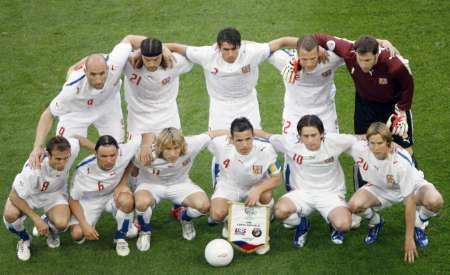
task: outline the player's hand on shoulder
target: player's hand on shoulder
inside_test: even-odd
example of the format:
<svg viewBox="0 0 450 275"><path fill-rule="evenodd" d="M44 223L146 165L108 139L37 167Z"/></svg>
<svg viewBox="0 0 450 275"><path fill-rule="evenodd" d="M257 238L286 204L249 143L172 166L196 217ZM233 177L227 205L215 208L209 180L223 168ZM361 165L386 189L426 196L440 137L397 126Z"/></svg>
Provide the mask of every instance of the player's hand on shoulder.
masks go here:
<svg viewBox="0 0 450 275"><path fill-rule="evenodd" d="M386 49L389 53L390 56L389 57L390 59L396 56L396 55L400 55L400 54L397 48L395 48L391 42L387 40L381 40L381 46Z"/></svg>
<svg viewBox="0 0 450 275"><path fill-rule="evenodd" d="M322 47L319 46L319 53L318 57L319 63L328 63L329 61L329 55L327 51Z"/></svg>
<svg viewBox="0 0 450 275"><path fill-rule="evenodd" d="M173 68L177 62L174 56L170 50L167 47L163 46L162 54L164 59L166 62L168 66L168 68Z"/></svg>
<svg viewBox="0 0 450 275"><path fill-rule="evenodd" d="M145 166L149 166L152 164L153 160L152 152L150 147L148 146L140 146L139 154L138 157L138 161Z"/></svg>
<svg viewBox="0 0 450 275"><path fill-rule="evenodd" d="M143 64L141 51L139 50L137 50L129 54L128 59L128 61L133 68L138 68L142 67Z"/></svg>
<svg viewBox="0 0 450 275"><path fill-rule="evenodd" d="M40 169L40 164L42 161L45 155L45 149L41 147L37 147L33 149L29 156L28 162L32 169Z"/></svg>

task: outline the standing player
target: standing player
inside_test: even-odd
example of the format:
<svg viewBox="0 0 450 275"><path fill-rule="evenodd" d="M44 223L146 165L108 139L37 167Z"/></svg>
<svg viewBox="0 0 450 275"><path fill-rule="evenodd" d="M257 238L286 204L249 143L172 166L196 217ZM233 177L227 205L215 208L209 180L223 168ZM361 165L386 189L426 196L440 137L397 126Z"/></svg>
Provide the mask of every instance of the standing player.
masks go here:
<svg viewBox="0 0 450 275"><path fill-rule="evenodd" d="M141 251L147 251L150 247L150 241L152 228L150 222L154 207L163 199L168 199L177 204L182 205L182 207L177 208L176 215L181 224L183 238L187 240L195 239L196 233L192 220L209 212L210 202L205 192L189 178L189 174L196 156L210 141L212 137L219 135L224 135L227 131L212 131L207 134L202 134L185 138L178 129L171 127L162 130L156 140L154 158L150 166L144 165L135 158L133 162L139 169L139 174L137 180L138 184L134 194L135 200L137 219L141 227L141 231L137 243L137 248ZM144 144L140 148L148 145Z"/></svg>
<svg viewBox="0 0 450 275"><path fill-rule="evenodd" d="M104 135L99 138L95 146L96 155L87 157L77 165L70 194L69 204L73 215L70 224L72 239L78 242L82 242L86 239L91 240L98 240L100 236L95 229L95 225L104 210L113 213L117 223L117 228L114 240L116 244L116 251L119 256L127 256L130 251L125 238L130 224L133 220L134 208L134 200L126 181L121 182L121 177L127 177L130 169L127 168L136 151L136 145L131 143L118 145L117 141L113 137L108 135Z"/></svg>
<svg viewBox="0 0 450 275"><path fill-rule="evenodd" d="M405 228L404 261L412 263L418 254L414 240L419 247L425 247L429 242L425 232L425 223L443 207L443 198L433 185L424 179L423 174L414 167L411 157L403 148L393 148L393 137L388 127L384 123L376 122L369 127L366 135L368 142L362 142L355 144L352 148L351 153L361 172L362 178L368 182L353 195L349 202L349 207L352 212L356 213L369 220L369 231L363 242L371 244L377 241L379 233L384 223L384 219L376 212L382 209L401 202L405 205ZM419 211L415 213L418 206Z"/></svg>
<svg viewBox="0 0 450 275"><path fill-rule="evenodd" d="M76 134L87 137L87 128L93 123L98 130L100 135L111 135L122 143L124 137L123 120L120 99L120 80L121 74L132 48L134 36L126 36L113 50L106 59L102 54L93 54L89 56L78 66L73 66L68 74L68 78L61 91L53 100L41 116L37 126L35 142L33 150L30 155L29 160L32 167L38 166L39 160L43 155L42 145L52 125L54 117L58 117L59 121L57 127L56 134L62 136L72 136Z"/></svg>
<svg viewBox="0 0 450 275"><path fill-rule="evenodd" d="M346 190L344 174L338 159L341 154L349 149L357 140L356 136L331 133L324 135L324 125L317 115L305 115L299 120L297 127L299 143L291 143L286 136L276 135L258 131L257 135L267 138L277 151L284 153L291 171L289 180L293 186L293 190L282 196L275 206L275 216L286 224L296 226L296 230L293 243L295 247L304 247L310 224L307 218L314 210L318 211L330 226L331 232L331 241L336 244L342 244L344 240L344 231L349 231L351 224L351 213L348 209L345 200L345 194Z"/></svg>
<svg viewBox="0 0 450 275"><path fill-rule="evenodd" d="M209 96L209 120L208 125L210 130L221 129L228 129L231 123L235 118L244 116L248 118L252 125L257 129L261 129L261 121L256 89L259 73L259 64L269 58L270 54L281 48L287 47L294 48L297 42L297 38L291 37L285 37L274 40L267 43L257 43L245 41L241 42L241 36L238 30L234 28L225 28L218 33L217 38L217 43L211 46L196 47L170 43L166 46L171 50L177 52L186 56L189 61L202 66L204 73L207 89ZM213 178L217 176L219 165L213 161L212 172Z"/></svg>
<svg viewBox="0 0 450 275"><path fill-rule="evenodd" d="M314 37L318 40L320 45L334 52L339 56L344 59L348 70L354 82L356 91L355 96L354 128L355 134L365 134L371 123L376 122L387 122L391 129L395 142L403 147L412 155L413 133L411 108L414 86L413 80L409 66L408 61L399 56L392 56L387 49L380 48L379 43L376 39L369 36L361 36L358 40L354 42L328 35L322 34L315 34ZM360 174L356 170L355 175ZM362 185L364 181L357 184Z"/></svg>
<svg viewBox="0 0 450 275"><path fill-rule="evenodd" d="M179 90L179 76L191 70L193 65L181 55L176 53L172 55L175 61L172 67L168 66L169 61L167 56L163 56L163 45L159 39L142 37L142 41L139 45L141 54L137 68L133 68L129 63L125 66L124 72L125 76L124 80L125 84L125 98L127 102L128 115L127 119L128 137L129 140L135 139L139 143L142 133L153 133L156 135L160 133L162 129L169 127L174 127L181 130L180 119L176 100Z"/></svg>
<svg viewBox="0 0 450 275"><path fill-rule="evenodd" d="M70 211L68 206L67 185L67 181L69 169L79 150L79 142L73 139L68 140L62 137L57 136L52 138L47 142L46 149L46 154L40 164L41 169L37 170L31 168L28 162L24 165L22 172L16 176L9 196L4 209L3 219L6 226L11 232L18 235L20 239L17 245L17 255L20 260L27 261L31 256L30 248L31 242L31 238L24 226L24 221L27 216L32 220L40 235L47 235L47 245L51 248L56 248L60 246L59 232L66 229L70 216ZM42 217L32 209L39 208L44 209L45 215Z"/></svg>
<svg viewBox="0 0 450 275"><path fill-rule="evenodd" d="M220 171L214 193L211 198L211 207L210 216L216 222L220 222L224 221L224 225L222 233L225 238L229 237L226 220L230 201L244 201L247 206L261 205L272 208L274 201L273 202L272 190L281 184L281 168L277 160L277 156L273 148L269 143L254 139L254 133L253 126L247 118L242 117L232 121L230 129L231 137L231 144L224 138L217 138L210 144L209 148L220 165ZM255 252L260 255L267 253L270 249L270 245L268 244L260 248Z"/></svg>

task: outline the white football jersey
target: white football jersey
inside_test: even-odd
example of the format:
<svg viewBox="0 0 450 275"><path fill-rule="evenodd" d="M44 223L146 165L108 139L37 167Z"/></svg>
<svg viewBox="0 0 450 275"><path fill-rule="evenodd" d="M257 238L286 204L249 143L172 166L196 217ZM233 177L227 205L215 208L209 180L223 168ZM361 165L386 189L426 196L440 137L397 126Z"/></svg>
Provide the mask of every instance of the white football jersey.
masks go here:
<svg viewBox="0 0 450 275"><path fill-rule="evenodd" d="M423 174L418 171L414 166L411 157L407 151L401 148L396 148L385 160L378 160L370 150L367 141L361 141L354 144L351 148L350 153L359 168L362 178L370 184L375 185L383 189L390 190L399 190L401 194L404 198L410 195L414 190L416 181L420 181L423 180Z"/></svg>
<svg viewBox="0 0 450 275"><path fill-rule="evenodd" d="M206 134L184 137L187 144L187 151L185 155L179 157L175 163L169 162L161 158L156 158L150 166L145 166L140 163L136 157L133 162L139 169L139 174L137 180L138 184L144 183L157 184L168 186L189 181L189 173L193 165L193 161L197 155L202 150L207 146L211 139L209 135Z"/></svg>
<svg viewBox="0 0 450 275"><path fill-rule="evenodd" d="M208 148L214 155L218 164L220 165L220 171L217 180L217 184L223 184L240 189L249 189L266 177L279 174L281 171L281 167L277 160L277 155L274 149L270 143L255 139L253 141L253 147L251 152L247 155L241 155L236 149L234 145L229 143L226 136L215 138L210 144Z"/></svg>
<svg viewBox="0 0 450 275"><path fill-rule="evenodd" d="M115 165L111 170L107 171L102 170L98 165L95 155L88 156L77 165L70 194L71 198L75 200L79 200L82 198L97 198L111 194L119 183L126 168L135 154L138 145L131 143L119 144L119 150Z"/></svg>
<svg viewBox="0 0 450 275"><path fill-rule="evenodd" d="M113 51L107 56L108 72L107 79L102 89L96 89L90 86L86 77L83 66L72 71L59 94L54 98L50 104L50 110L53 116L60 116L68 113L77 112L81 112L94 109L113 99L116 94L120 92L120 78L129 54L132 49L131 44L127 43L120 43L114 47Z"/></svg>
<svg viewBox="0 0 450 275"><path fill-rule="evenodd" d="M263 43L243 42L239 49L239 54L234 63L228 63L223 59L221 54L217 45L197 47L188 47L186 50L186 56L192 62L200 65L203 67L206 83L208 93L211 97L227 101L237 98L248 97L252 92L256 92L256 88L259 71L259 64L266 60L270 54L270 47L268 43Z"/></svg>
<svg viewBox="0 0 450 275"><path fill-rule="evenodd" d="M345 63L343 59L339 57L331 51L328 51L329 62L325 63L319 63L313 71L309 72L302 70L298 73L294 83L289 83L284 80L285 91L283 117L292 116L302 117L303 115L310 114L320 115L334 109L336 88L334 82L334 75L337 68ZM289 63L292 58L297 56L296 50L287 50L283 49L273 53L269 59L269 62L280 71Z"/></svg>
<svg viewBox="0 0 450 275"><path fill-rule="evenodd" d="M68 140L71 146L71 155L63 171L58 171L50 166L48 156L46 155L41 163L41 169L31 169L30 165L26 162L21 173L17 175L12 186L20 198L24 198L35 195L46 193L50 195L54 192L61 192L59 191L67 192L68 174L72 164L79 152L79 144L78 140L70 138Z"/></svg>
<svg viewBox="0 0 450 275"><path fill-rule="evenodd" d="M269 140L276 150L285 154L287 162L290 168L290 184L297 189L309 192L325 191L336 192L345 192L346 188L344 174L338 158L341 154L349 149L358 139L352 135L330 133L326 135L322 141L319 149L315 151L308 150L304 144L299 142L295 144L290 143L285 136L277 135L272 135Z"/></svg>

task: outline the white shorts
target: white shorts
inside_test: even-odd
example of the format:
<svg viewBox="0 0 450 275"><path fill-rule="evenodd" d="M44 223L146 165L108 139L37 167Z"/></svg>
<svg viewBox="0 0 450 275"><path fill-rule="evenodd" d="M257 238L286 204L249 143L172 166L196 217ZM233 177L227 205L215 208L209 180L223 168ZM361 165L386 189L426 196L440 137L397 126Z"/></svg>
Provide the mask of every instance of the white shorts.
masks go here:
<svg viewBox="0 0 450 275"><path fill-rule="evenodd" d="M395 204L403 202L404 198L401 194L400 189L390 189L382 188L376 185L370 184L372 183L368 183L361 188L371 193L381 204L380 206L373 207L376 211L386 208L390 207ZM417 181L414 188L414 192L416 193L424 186L429 185L434 186L430 183L424 179L423 180Z"/></svg>
<svg viewBox="0 0 450 275"><path fill-rule="evenodd" d="M157 204L163 199L167 199L171 200L174 204L182 204L183 201L192 194L200 192L205 193L203 189L198 186L190 181L185 182L171 185L165 185L157 184L143 183L139 184L134 193L144 190L150 192Z"/></svg>
<svg viewBox="0 0 450 275"><path fill-rule="evenodd" d="M216 98L210 97L209 116L209 124L208 126L210 130L225 129L229 129L232 121L239 117L246 117L251 123L254 129L261 129L261 121L259 109L259 105L257 97L255 90L252 94L247 97L241 98L231 98L228 100L221 100Z"/></svg>
<svg viewBox="0 0 450 275"><path fill-rule="evenodd" d="M124 140L124 127L123 116L121 106L121 102L120 93L116 93L114 97L109 100L102 105L95 109L88 110L81 112L73 112L60 116L56 130L56 135L67 137L73 136L75 134L87 137L87 131L89 126L93 124L97 128L99 135L111 135L121 144Z"/></svg>
<svg viewBox="0 0 450 275"><path fill-rule="evenodd" d="M104 211L115 214L117 210L113 196L113 193L102 197L84 198L80 199L79 201L83 209L86 220L91 226L95 226L99 219L101 215ZM69 225L79 224L79 222L73 214L70 221Z"/></svg>
<svg viewBox="0 0 450 275"><path fill-rule="evenodd" d="M68 205L68 196L66 192L62 191L61 192L43 193L39 194L35 194L31 196L24 198L23 198L32 209L43 209L45 213L47 212L54 207L58 205Z"/></svg>
<svg viewBox="0 0 450 275"><path fill-rule="evenodd" d="M141 139L141 134L146 133L152 133L157 135L165 128L170 127L174 127L181 130L181 124L178 109L176 102L173 103L175 104L171 104L165 108L158 109L145 112L136 112L129 109L128 112L127 123L128 137L128 141L131 141L133 139Z"/></svg>
<svg viewBox="0 0 450 275"><path fill-rule="evenodd" d="M315 114L313 113L308 113L307 110L303 110L307 112L292 114L283 114L282 135L288 137L288 140L294 143L298 142L299 136L297 130L297 125L300 119L305 115L310 114ZM322 120L324 127L325 133L339 133L339 129L336 110L335 108L331 109L325 113L317 115Z"/></svg>
<svg viewBox="0 0 450 275"><path fill-rule="evenodd" d="M241 188L223 183L218 183L215 188L215 190L211 198L211 200L215 199L216 198L222 198L226 199L230 201L235 201L237 202L242 201L246 199L248 194L252 188Z"/></svg>
<svg viewBox="0 0 450 275"><path fill-rule="evenodd" d="M282 196L290 199L295 205L298 213L302 216L309 216L313 211L317 210L328 223L328 217L331 211L338 207L347 207L345 200L345 194L341 192L323 192L311 193L299 190L294 190L289 192Z"/></svg>

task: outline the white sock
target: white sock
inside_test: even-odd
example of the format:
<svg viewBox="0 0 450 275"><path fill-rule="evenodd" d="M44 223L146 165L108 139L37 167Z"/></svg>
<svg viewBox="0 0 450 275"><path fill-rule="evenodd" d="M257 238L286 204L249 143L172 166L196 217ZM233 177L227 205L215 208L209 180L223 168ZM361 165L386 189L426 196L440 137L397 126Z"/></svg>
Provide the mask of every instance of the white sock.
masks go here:
<svg viewBox="0 0 450 275"><path fill-rule="evenodd" d="M190 218L196 218L201 216L203 215L205 215L196 209L189 207L186 210L186 215Z"/></svg>
<svg viewBox="0 0 450 275"><path fill-rule="evenodd" d="M300 223L301 219L298 213L293 213L287 218L283 220L283 223L289 225L294 226L298 226Z"/></svg>
<svg viewBox="0 0 450 275"><path fill-rule="evenodd" d="M435 216L438 214L429 210L423 206L420 206L418 210L417 212L416 210L416 215L415 226L417 227L424 228L424 223L430 219L430 218Z"/></svg>
<svg viewBox="0 0 450 275"><path fill-rule="evenodd" d="M29 235L26 230L24 226L24 221L26 218L26 216L22 216L12 223L8 223L4 217L3 218L4 223L7 229L11 232L18 235L21 239L25 240L29 240Z"/></svg>
<svg viewBox="0 0 450 275"><path fill-rule="evenodd" d="M118 209L116 214L115 217L117 224L117 228L116 235L115 239L125 239L129 227L129 223L133 220L134 212L126 213L119 209Z"/></svg>
<svg viewBox="0 0 450 275"><path fill-rule="evenodd" d="M362 218L370 220L369 221L369 225L375 225L379 223L380 221L380 215L371 208L368 208L363 212L359 214Z"/></svg>

